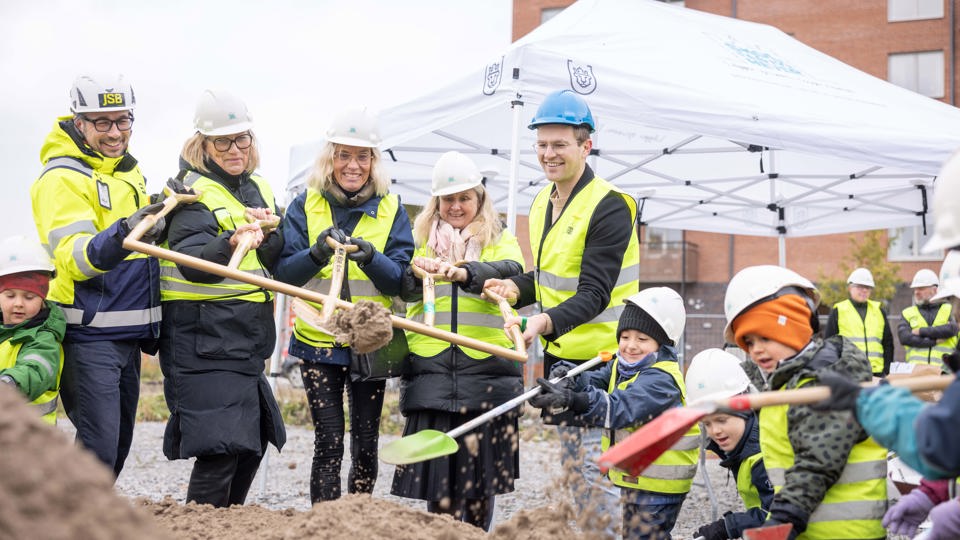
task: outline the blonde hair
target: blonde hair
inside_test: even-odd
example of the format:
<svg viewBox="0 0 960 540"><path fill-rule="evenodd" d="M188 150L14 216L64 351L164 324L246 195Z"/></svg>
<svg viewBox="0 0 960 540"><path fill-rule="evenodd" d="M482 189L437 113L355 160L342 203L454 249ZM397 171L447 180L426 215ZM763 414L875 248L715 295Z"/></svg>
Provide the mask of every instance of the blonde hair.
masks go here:
<svg viewBox="0 0 960 540"><path fill-rule="evenodd" d="M485 195L485 187L481 184L471 189L475 192L480 203L477 214L472 221L482 224L476 236L481 246L485 247L499 238L503 228L499 215L494 209L490 198ZM440 196L432 196L414 220L413 233L417 248L425 245L429 237L430 229L435 218L439 219L439 210Z"/></svg>
<svg viewBox="0 0 960 540"><path fill-rule="evenodd" d="M214 160L207 151L204 143L210 140L212 145L212 137L208 137L196 131L184 144L181 153L181 158L189 164L194 169L203 173L210 174L213 172L206 166L206 159ZM252 131L253 130L246 131L252 136L253 142L247 151L248 163L245 172L251 173L258 168L260 159L257 140Z"/></svg>
<svg viewBox="0 0 960 540"><path fill-rule="evenodd" d="M321 150L308 177L306 182L308 186L322 192L327 192L335 182L334 173L334 155L347 145L327 142ZM381 164L381 154L378 148L368 148L371 152L371 162L368 181L373 181L376 195L381 197L387 194L391 183Z"/></svg>

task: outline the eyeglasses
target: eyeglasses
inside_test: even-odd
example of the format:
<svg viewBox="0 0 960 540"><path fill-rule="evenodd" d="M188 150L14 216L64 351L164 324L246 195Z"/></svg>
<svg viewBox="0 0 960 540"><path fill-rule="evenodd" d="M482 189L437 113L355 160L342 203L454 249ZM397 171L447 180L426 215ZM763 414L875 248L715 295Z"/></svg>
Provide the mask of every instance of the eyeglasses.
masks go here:
<svg viewBox="0 0 960 540"><path fill-rule="evenodd" d="M555 153L562 153L567 150L572 146L569 142L563 141L554 142L550 143L537 141L533 146L538 153L544 153L552 148Z"/></svg>
<svg viewBox="0 0 960 540"><path fill-rule="evenodd" d="M243 150L249 148L252 144L253 139L251 134L245 133L233 138L221 137L213 139L212 143L215 149L220 152L224 152L229 151L232 145L236 145L238 150Z"/></svg>
<svg viewBox="0 0 960 540"><path fill-rule="evenodd" d="M135 118L131 115L116 120L112 120L105 118L99 118L95 119L84 116L81 118L85 121L93 125L97 132L105 133L110 131L115 124L119 131L129 131Z"/></svg>
<svg viewBox="0 0 960 540"><path fill-rule="evenodd" d="M342 163L348 163L354 160L356 160L359 165L365 165L369 164L372 158L372 153L368 152L362 152L356 155L345 151L341 151L334 154L335 159Z"/></svg>

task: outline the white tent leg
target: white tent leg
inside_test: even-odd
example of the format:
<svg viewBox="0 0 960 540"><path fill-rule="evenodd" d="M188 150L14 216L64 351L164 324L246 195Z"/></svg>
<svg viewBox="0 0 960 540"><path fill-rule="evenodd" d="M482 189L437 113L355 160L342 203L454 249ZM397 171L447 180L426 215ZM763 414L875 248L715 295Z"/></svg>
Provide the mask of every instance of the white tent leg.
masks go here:
<svg viewBox="0 0 960 540"><path fill-rule="evenodd" d="M521 116L523 109L523 102L516 98L511 104L513 112L513 125L511 137L510 172L507 205L507 227L512 233L516 234L516 218L517 214L516 203L517 183L518 185L520 159L519 144L521 121Z"/></svg>
<svg viewBox="0 0 960 540"><path fill-rule="evenodd" d="M276 398L277 378L281 373L281 361L287 317L287 306L288 296L276 292L275 299L275 318L276 340L275 347L270 360L270 367L268 373L268 382L272 393ZM266 491L269 472L270 458L271 451L268 445L264 452L263 459L260 466L260 497L261 503L266 497Z"/></svg>

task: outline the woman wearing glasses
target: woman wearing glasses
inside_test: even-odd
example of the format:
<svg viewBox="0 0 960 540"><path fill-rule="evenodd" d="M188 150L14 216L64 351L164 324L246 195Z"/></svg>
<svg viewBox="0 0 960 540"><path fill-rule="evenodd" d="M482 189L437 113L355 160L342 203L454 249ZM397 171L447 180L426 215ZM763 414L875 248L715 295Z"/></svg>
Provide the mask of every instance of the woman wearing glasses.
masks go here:
<svg viewBox="0 0 960 540"><path fill-rule="evenodd" d="M187 490L187 500L220 507L243 503L269 441L281 449L286 437L279 409L263 373L265 359L272 354L276 338L271 291L162 260L161 265L161 295L163 314L160 345L160 363L165 377L164 392L170 415L162 447L168 459L196 458ZM253 173L260 161L249 113L241 100L226 92L206 90L197 105L195 120L196 133L185 142L181 155L181 171L177 178L201 194L199 201L181 208L170 220L168 243L172 250L220 264L228 264L242 237L252 240L251 248L236 266L242 271L267 277L284 246L281 233L265 231L248 219L268 219L278 210L269 183Z"/></svg>
<svg viewBox="0 0 960 540"><path fill-rule="evenodd" d="M329 291L333 250L327 244L328 238L358 246L348 257L341 297L355 302L364 298L391 307L391 297L399 295L401 277L411 258L414 247L408 215L396 195L388 194L390 180L381 167L380 140L376 118L364 110L348 110L338 115L326 133L327 139L307 180L307 189L291 202L284 217L283 230L285 245L276 272L277 279L325 293ZM310 480L310 496L313 503L340 498L341 492L340 472L344 450L344 417L343 392L346 387L350 407L351 467L348 482L348 493L372 493L378 472L378 437L385 381L352 381L349 369L351 354L349 345L336 342L332 336L297 319L288 350L291 355L302 360L301 371L315 429L315 447Z"/></svg>

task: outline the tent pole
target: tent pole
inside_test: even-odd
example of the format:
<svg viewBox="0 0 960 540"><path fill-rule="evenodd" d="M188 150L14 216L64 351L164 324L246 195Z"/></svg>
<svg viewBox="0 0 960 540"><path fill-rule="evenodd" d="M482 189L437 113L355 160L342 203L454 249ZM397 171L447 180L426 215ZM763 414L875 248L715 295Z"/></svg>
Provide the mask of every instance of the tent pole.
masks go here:
<svg viewBox="0 0 960 540"><path fill-rule="evenodd" d="M522 100L516 99L510 102L513 110L513 125L511 137L510 170L509 185L507 203L507 227L512 233L516 234L516 218L517 214L516 203L516 196L518 184L520 154L519 149L519 143L522 111L524 104Z"/></svg>

